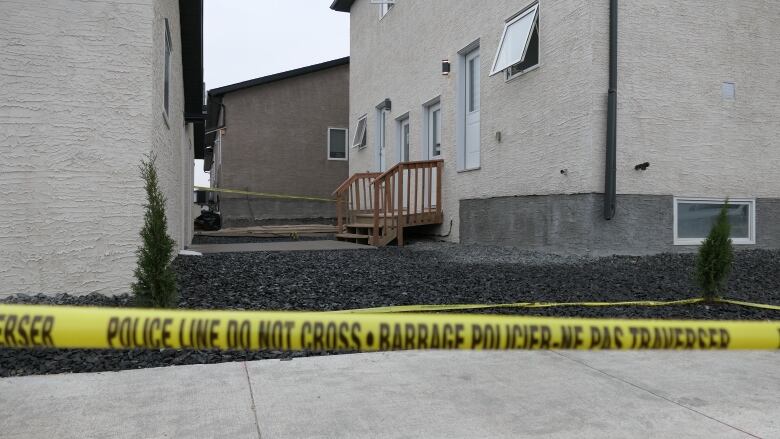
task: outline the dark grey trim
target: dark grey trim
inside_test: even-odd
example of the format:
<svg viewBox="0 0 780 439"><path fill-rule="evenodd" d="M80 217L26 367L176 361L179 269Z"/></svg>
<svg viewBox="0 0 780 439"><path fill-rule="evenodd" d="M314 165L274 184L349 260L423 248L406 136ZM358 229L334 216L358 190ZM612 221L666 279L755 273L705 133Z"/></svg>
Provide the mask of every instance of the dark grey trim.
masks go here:
<svg viewBox="0 0 780 439"><path fill-rule="evenodd" d="M605 165L604 216L605 220L610 220L615 216L617 199L616 180L617 104L618 70L618 0L610 0L609 49L609 80L607 126L607 139Z"/></svg>
<svg viewBox="0 0 780 439"><path fill-rule="evenodd" d="M194 156L197 160L203 158L205 136L203 136L205 115L203 113L203 93L204 89L203 74L203 0L179 0L183 81L185 122L195 124L195 131L193 140Z"/></svg>
<svg viewBox="0 0 780 439"><path fill-rule="evenodd" d="M345 57L296 69L266 76L218 88L210 90L208 94L211 96L217 96L256 86L291 78L343 65L348 65L350 61L350 57Z"/></svg>
<svg viewBox="0 0 780 439"><path fill-rule="evenodd" d="M336 11L349 13L352 6L355 0L334 0L330 7L332 9Z"/></svg>

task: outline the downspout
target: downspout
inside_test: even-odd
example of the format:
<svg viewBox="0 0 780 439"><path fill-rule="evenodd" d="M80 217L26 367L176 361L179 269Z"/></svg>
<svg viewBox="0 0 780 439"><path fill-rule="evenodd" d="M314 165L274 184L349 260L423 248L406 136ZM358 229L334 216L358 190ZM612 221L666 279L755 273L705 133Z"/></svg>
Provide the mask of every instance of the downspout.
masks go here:
<svg viewBox="0 0 780 439"><path fill-rule="evenodd" d="M616 142L617 120L617 82L618 76L617 55L618 33L618 0L610 0L610 5L609 78L608 104L607 125L607 142L605 168L604 218L609 221L614 217L616 209Z"/></svg>

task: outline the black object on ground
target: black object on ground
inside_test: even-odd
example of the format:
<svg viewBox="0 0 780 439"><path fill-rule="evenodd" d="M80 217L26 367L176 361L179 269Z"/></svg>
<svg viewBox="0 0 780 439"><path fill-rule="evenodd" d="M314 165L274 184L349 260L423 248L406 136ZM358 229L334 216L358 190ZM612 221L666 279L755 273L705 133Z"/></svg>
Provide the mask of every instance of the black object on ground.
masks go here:
<svg viewBox="0 0 780 439"><path fill-rule="evenodd" d="M500 303L527 301L585 301L674 300L701 296L695 281L695 254L666 254L640 257L624 256L593 258L547 255L504 248L421 243L402 248L390 247L373 250L222 254L178 258L174 263L180 289L179 307L193 309L330 310L417 304ZM184 364L213 363L328 354L316 352L287 353L278 351L238 352L159 350L111 351L77 350L22 350L0 349L0 376L107 371ZM476 312L563 317L749 320L780 320L780 312L721 304L691 306L515 309L480 310ZM780 251L753 250L736 252L732 271L726 290L732 299L780 305ZM108 297L94 294L87 296L16 296L5 302L98 306L130 306L130 296Z"/></svg>
<svg viewBox="0 0 780 439"><path fill-rule="evenodd" d="M220 215L210 211L204 211L195 220L195 225L196 229L208 231L213 231L220 230L221 226L221 219Z"/></svg>

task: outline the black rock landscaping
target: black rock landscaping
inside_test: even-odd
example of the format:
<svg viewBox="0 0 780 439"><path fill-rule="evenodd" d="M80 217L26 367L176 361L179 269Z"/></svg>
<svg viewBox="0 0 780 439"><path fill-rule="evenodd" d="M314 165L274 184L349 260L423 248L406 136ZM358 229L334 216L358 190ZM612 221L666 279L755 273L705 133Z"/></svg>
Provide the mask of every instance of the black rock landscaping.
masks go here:
<svg viewBox="0 0 780 439"><path fill-rule="evenodd" d="M438 243L419 243L402 248L392 247L373 250L222 254L178 257L174 264L180 289L179 308L191 309L270 310L331 310L417 304L497 303L535 301L561 302L580 301L676 300L701 296L694 282L695 254L666 254L640 257L622 256L595 258L549 255L496 247L466 246ZM333 354L329 352L230 351L138 350L119 351L47 349L43 350L0 349L0 376L109 371L188 364L200 364L267 359L290 359L303 356ZM660 307L575 307L528 309L489 309L474 312L565 317L745 320L780 320L780 312L720 304L713 305L697 304ZM780 305L780 251L752 250L737 252L727 290L730 299ZM13 296L2 301L8 303L122 307L131 306L130 296L107 297L95 294L79 297L61 294L52 296Z"/></svg>

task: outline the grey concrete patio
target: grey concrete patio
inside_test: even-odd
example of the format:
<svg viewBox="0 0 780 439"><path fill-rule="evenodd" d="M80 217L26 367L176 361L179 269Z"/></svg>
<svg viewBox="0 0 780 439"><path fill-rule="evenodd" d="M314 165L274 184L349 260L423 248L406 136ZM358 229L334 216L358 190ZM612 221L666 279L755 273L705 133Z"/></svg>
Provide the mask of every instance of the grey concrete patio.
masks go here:
<svg viewBox="0 0 780 439"><path fill-rule="evenodd" d="M234 253L257 252L273 252L331 250L369 249L374 249L376 247L352 243L332 240L312 240L308 241L293 241L271 242L246 243L226 244L199 244L188 247L188 250L194 251L206 254L211 253Z"/></svg>
<svg viewBox="0 0 780 439"><path fill-rule="evenodd" d="M268 361L154 369L109 373L0 379L0 436L11 438L213 438L353 438L376 437L468 438L567 437L617 438L634 437L692 437L711 438L780 437L780 355L776 352L731 352L709 353L660 352L621 353L603 352L403 352L303 358L290 361Z"/></svg>

